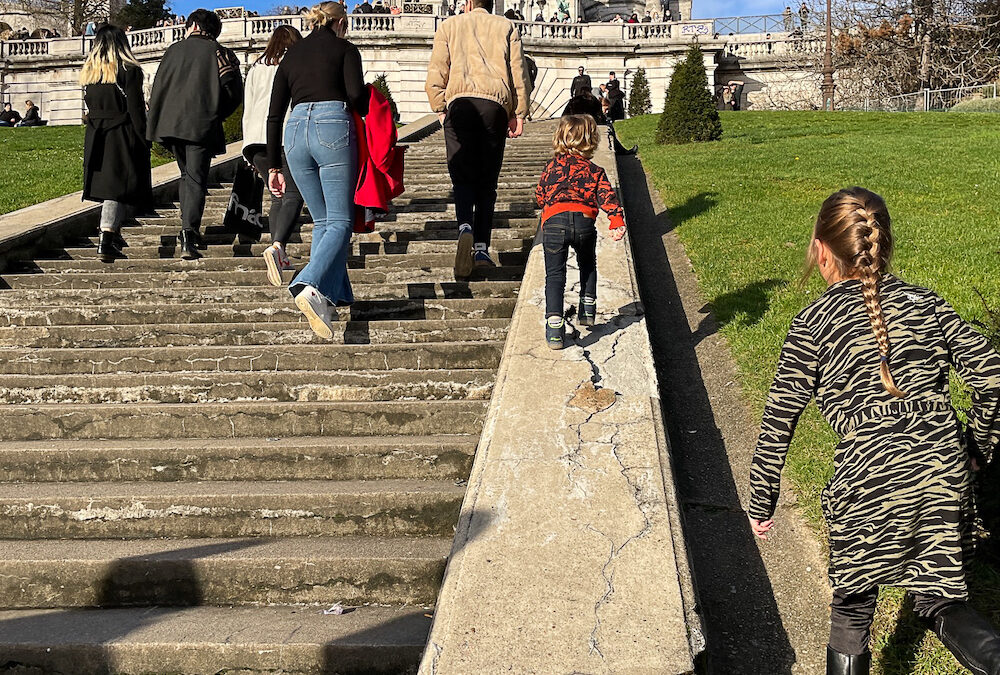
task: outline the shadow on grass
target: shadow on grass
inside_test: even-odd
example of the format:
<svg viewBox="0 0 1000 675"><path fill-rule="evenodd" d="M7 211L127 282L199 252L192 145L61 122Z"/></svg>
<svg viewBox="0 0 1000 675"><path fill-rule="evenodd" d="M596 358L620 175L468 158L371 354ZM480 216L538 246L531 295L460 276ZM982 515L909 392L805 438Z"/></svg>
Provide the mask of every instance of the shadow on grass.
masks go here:
<svg viewBox="0 0 1000 675"><path fill-rule="evenodd" d="M691 197L683 203L669 209L669 223L666 231L670 231L677 228L686 221L696 217L710 210L718 204L717 193L703 191Z"/></svg>
<svg viewBox="0 0 1000 675"><path fill-rule="evenodd" d="M721 327L734 322L743 327L749 327L759 322L768 309L773 292L788 285L787 281L773 278L754 282L734 291L720 295L699 311L706 314L695 333L697 343L715 333Z"/></svg>

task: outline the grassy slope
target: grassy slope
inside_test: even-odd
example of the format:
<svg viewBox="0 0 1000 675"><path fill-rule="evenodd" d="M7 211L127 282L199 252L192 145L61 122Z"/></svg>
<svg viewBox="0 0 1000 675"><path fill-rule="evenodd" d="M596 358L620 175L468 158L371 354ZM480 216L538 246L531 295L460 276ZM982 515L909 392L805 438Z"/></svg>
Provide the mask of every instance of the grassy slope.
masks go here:
<svg viewBox="0 0 1000 675"><path fill-rule="evenodd" d="M43 201L82 189L83 173L82 165L84 130L83 126L61 126L55 127L20 128L0 128L0 156L4 170L0 175L0 215ZM153 156L153 166L165 163L165 159Z"/></svg>
<svg viewBox="0 0 1000 675"><path fill-rule="evenodd" d="M1000 194L1000 161L995 150L1000 136L1000 120L990 114L744 113L723 113L724 139L714 144L657 147L652 140L657 118L650 116L622 122L617 129L626 147L638 142L645 169L651 172L695 268L702 289L712 303L739 366L750 405L760 414L785 332L794 315L824 288L818 274L803 291L796 284L814 219L822 200L839 187L860 184L883 195L890 206L897 246L894 270L906 280L935 289L969 319L982 315L976 288L989 298L1000 299L1000 270L996 195ZM924 636L907 611L897 623L902 595L892 591L884 593L877 620L875 647L882 650L881 673L964 673L935 639ZM799 425L786 468L809 520L822 532L818 495L832 471L832 451L836 437L812 406ZM980 565L974 576L974 593L994 612L1000 609L1000 575Z"/></svg>

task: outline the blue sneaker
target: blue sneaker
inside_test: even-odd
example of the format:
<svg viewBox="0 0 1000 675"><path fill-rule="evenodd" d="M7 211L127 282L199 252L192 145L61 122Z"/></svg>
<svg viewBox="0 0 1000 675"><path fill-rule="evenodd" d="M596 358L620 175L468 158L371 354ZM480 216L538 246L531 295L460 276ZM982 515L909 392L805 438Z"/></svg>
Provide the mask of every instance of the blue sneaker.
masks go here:
<svg viewBox="0 0 1000 675"><path fill-rule="evenodd" d="M564 331L565 323L562 317L554 317L547 318L546 325L546 343L550 349L557 350L563 349L564 345Z"/></svg>
<svg viewBox="0 0 1000 675"><path fill-rule="evenodd" d="M580 325L587 326L594 326L596 321L596 299L588 297L581 297L578 314L578 320Z"/></svg>
<svg viewBox="0 0 1000 675"><path fill-rule="evenodd" d="M497 266L495 262L490 257L486 250L476 250L473 254L473 262L476 268L492 268Z"/></svg>

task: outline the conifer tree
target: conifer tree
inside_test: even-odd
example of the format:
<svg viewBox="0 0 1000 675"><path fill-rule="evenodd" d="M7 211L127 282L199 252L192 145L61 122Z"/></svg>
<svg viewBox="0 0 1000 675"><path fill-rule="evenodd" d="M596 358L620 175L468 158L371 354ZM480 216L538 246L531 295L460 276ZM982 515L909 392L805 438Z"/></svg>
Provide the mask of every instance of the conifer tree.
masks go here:
<svg viewBox="0 0 1000 675"><path fill-rule="evenodd" d="M393 120L398 122L399 118L398 109L388 85L387 79L387 75L384 73L375 78L371 85L382 94L387 100L391 108Z"/></svg>
<svg viewBox="0 0 1000 675"><path fill-rule="evenodd" d="M718 140L722 137L722 128L715 102L709 90L702 52L697 45L692 45L683 61L678 64L673 73L666 95L664 109L659 121L656 138L657 142L663 144L678 144Z"/></svg>
<svg viewBox="0 0 1000 675"><path fill-rule="evenodd" d="M644 68L639 67L636 72L631 85L631 92L628 107L628 113L629 117L634 117L651 113L652 108L651 103L649 86Z"/></svg>

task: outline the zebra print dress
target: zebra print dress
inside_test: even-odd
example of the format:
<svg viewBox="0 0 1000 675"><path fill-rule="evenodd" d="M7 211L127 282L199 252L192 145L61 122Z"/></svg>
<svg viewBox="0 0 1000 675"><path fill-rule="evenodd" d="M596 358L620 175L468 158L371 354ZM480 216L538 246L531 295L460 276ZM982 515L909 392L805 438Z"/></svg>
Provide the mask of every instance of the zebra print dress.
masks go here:
<svg viewBox="0 0 1000 675"><path fill-rule="evenodd" d="M885 274L880 285L880 296L889 331L891 373L906 398L895 398L883 389L879 374L880 355L863 302L861 282L850 279L831 285L824 294L795 317L782 350L775 378L770 390L751 470L749 516L764 520L772 516L778 499L780 475L796 422L812 397L841 440L835 449L833 477L822 492L822 507L830 532L830 581L835 590L845 593L865 592L879 585L896 585L917 592L958 599L967 598L964 564L970 551L972 518L971 463L949 393L949 370L953 366L973 393L969 420L976 445L988 458L1000 439L1000 358L985 339L936 294Z"/></svg>

